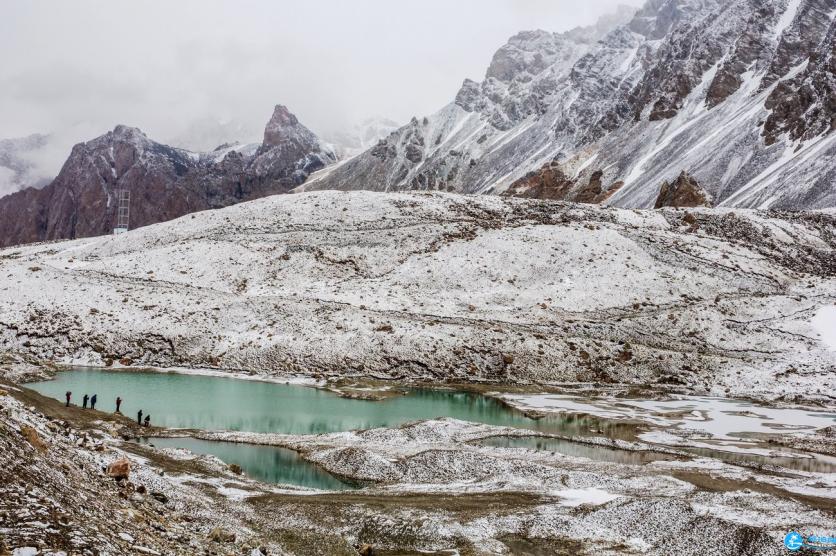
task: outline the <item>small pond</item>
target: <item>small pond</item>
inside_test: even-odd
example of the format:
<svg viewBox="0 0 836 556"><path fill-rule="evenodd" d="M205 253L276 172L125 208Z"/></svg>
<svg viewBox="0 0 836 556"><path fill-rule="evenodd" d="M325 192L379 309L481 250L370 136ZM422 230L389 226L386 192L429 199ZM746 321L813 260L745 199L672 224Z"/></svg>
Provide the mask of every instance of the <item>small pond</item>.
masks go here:
<svg viewBox="0 0 836 556"><path fill-rule="evenodd" d="M318 466L307 461L294 451L279 447L208 441L188 437L184 438L150 438L141 440L143 444L149 444L158 448L182 448L197 454L213 455L229 465L236 464L250 477L267 483L287 484L324 490L343 490L353 488L353 486L341 481Z"/></svg>

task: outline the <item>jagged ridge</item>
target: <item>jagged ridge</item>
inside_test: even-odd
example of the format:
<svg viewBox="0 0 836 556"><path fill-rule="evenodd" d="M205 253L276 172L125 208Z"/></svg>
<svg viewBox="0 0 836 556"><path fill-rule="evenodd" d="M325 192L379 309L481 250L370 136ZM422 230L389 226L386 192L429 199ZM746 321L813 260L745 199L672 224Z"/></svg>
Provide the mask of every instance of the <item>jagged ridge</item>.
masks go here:
<svg viewBox="0 0 836 556"><path fill-rule="evenodd" d="M817 208L836 205L836 157L833 60L835 0L650 0L640 11L603 22L595 28L556 34L541 31L519 33L497 52L482 83L466 80L454 101L435 114L411 122L356 159L307 184L301 189L450 190L471 193L500 193L529 172L557 163L571 180L586 184L599 171L606 202L625 207L652 207L663 182L675 180L683 168L693 175L719 205L748 207Z"/></svg>

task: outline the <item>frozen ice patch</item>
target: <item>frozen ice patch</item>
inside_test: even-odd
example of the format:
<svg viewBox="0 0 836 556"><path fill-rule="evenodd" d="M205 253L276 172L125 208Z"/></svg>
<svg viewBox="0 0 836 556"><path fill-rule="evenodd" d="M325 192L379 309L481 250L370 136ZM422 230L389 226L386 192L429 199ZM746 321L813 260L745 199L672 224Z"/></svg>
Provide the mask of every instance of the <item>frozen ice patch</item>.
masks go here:
<svg viewBox="0 0 836 556"><path fill-rule="evenodd" d="M580 399L572 396L556 394L514 394L501 397L516 408L563 413L587 414L606 419L621 419L641 421L660 427L683 431L690 437L696 435L715 440L739 441L753 434L774 434L813 431L836 424L836 413L810 409L784 408L760 406L744 400L704 397L686 397L664 400L597 398Z"/></svg>
<svg viewBox="0 0 836 556"><path fill-rule="evenodd" d="M645 410L656 416L665 419L682 429L705 433L716 439L727 440L738 439L747 434L770 434L820 429L836 423L836 414L827 412L809 410L758 406L745 401L714 398L689 398L679 400L658 401L654 400L625 400L621 403ZM693 420L695 411L704 416L702 420ZM676 416L683 413L690 417L685 419Z"/></svg>

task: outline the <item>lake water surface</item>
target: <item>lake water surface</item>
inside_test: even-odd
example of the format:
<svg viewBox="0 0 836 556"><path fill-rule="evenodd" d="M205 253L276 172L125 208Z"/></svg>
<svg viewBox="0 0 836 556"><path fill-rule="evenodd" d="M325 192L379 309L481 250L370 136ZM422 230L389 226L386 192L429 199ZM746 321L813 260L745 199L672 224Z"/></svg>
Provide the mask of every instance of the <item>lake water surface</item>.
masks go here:
<svg viewBox="0 0 836 556"><path fill-rule="evenodd" d="M268 483L287 484L324 490L346 490L354 487L338 479L318 466L306 461L294 451L280 447L253 445L244 445L228 442L209 441L192 438L150 438L142 441L158 448L182 448L194 453L213 455L230 465L238 464L249 477Z"/></svg>
<svg viewBox="0 0 836 556"><path fill-rule="evenodd" d="M59 373L53 380L27 384L29 388L63 402L65 391L73 392L73 403L78 404L84 394L98 396L97 410L114 411L116 396L122 397L122 413L132 418L140 408L153 425L172 428L295 434L313 434L396 426L409 422L447 417L465 421L533 430L548 434L566 436L598 436L634 440L639 431L636 422L644 422L641 440L664 443L665 431L695 431L701 434L690 448L676 447L700 457L715 457L731 463L771 464L794 469L829 473L836 471L834 458L809 454L793 454L783 447L777 455L774 447L752 436L772 432L801 432L836 423L836 415L827 412L758 407L746 401L696 398L671 401L589 398L550 394L505 396L534 409L563 409L536 420L488 395L444 389L398 389L396 395L377 401L344 398L331 391L301 385L192 374L122 371L83 368ZM237 463L252 476L270 482L287 482L304 486L319 484L321 488L338 488L342 483L290 452L279 448L183 439L160 440L158 445L177 446L215 455L228 463ZM646 452L630 452L557 439L496 437L484 445L545 450L597 460L640 465L668 457Z"/></svg>
<svg viewBox="0 0 836 556"><path fill-rule="evenodd" d="M405 394L378 401L368 401L341 397L333 392L306 386L211 376L170 373L111 371L92 369L59 372L53 380L26 384L33 390L62 401L66 391L72 391L72 402L79 405L84 394L98 396L97 410L114 412L116 396L122 397L122 414L134 418L138 410L151 417L151 425L175 428L299 434L313 434L383 427L395 427L411 421L448 417L467 421L571 435L588 435L607 426L611 435L617 435L626 425L571 415L555 415L540 419L532 419L492 398L478 394L451 390L420 389L404 390Z"/></svg>

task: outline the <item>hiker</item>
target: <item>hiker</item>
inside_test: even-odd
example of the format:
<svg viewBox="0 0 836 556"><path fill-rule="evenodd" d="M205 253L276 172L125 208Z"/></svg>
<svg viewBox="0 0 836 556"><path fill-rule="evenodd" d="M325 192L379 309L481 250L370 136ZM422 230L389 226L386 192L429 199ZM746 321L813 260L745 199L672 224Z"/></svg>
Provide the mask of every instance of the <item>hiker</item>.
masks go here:
<svg viewBox="0 0 836 556"><path fill-rule="evenodd" d="M97 401L97 395L95 394L91 397L90 401L91 409L95 410L95 405Z"/></svg>
<svg viewBox="0 0 836 556"><path fill-rule="evenodd" d="M86 393L83 397L83 409L86 409L87 407L89 397Z"/></svg>
<svg viewBox="0 0 836 556"><path fill-rule="evenodd" d="M138 412L137 417L137 421L138 425L142 425L142 419L143 411L140 409Z"/></svg>
<svg viewBox="0 0 836 556"><path fill-rule="evenodd" d="M65 395L66 399L66 407L69 407L70 405L71 397L72 393L71 391L67 391Z"/></svg>
<svg viewBox="0 0 836 556"><path fill-rule="evenodd" d="M150 414L148 415L146 415L144 419L144 425L145 427L149 427L150 425Z"/></svg>
<svg viewBox="0 0 836 556"><path fill-rule="evenodd" d="M116 400L116 413L120 413L120 408L122 400L121 397L117 397Z"/></svg>

